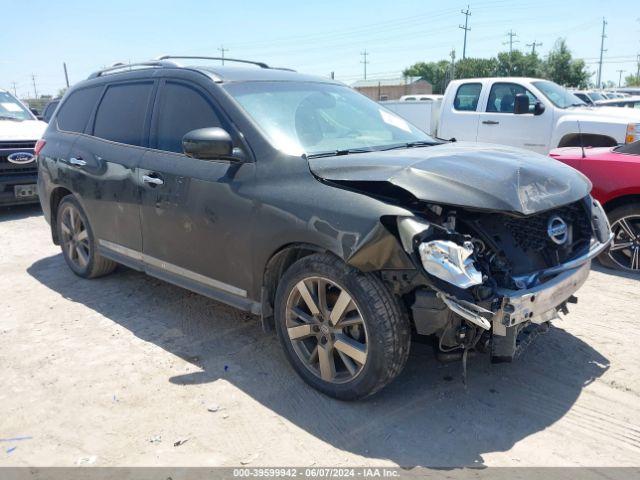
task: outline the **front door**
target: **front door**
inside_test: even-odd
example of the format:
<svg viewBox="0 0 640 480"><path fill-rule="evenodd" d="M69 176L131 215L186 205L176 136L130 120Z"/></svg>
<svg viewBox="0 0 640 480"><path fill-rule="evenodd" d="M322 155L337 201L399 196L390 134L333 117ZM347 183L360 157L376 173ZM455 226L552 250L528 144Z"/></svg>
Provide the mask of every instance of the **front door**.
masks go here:
<svg viewBox="0 0 640 480"><path fill-rule="evenodd" d="M509 145L535 151L547 155L550 135L551 122L548 118L551 112L544 112L540 115L534 115L534 106L538 99L528 90L519 84L503 82L499 82L492 85L486 104L479 114L478 136L477 141L482 142ZM515 95L523 93L529 97L530 107L530 112L516 115L514 111Z"/></svg>
<svg viewBox="0 0 640 480"><path fill-rule="evenodd" d="M182 137L191 130L208 127L223 127L234 137L230 125L222 119L208 92L196 85L184 81L165 80L161 84L155 104L152 122L150 144L152 148L142 156L139 172L142 200L141 210L144 262L147 273L217 298L231 295L234 300L246 298L252 275L244 266L250 265L253 203L245 194L254 177L254 162L241 163L228 160L203 160L192 158L182 153Z"/></svg>

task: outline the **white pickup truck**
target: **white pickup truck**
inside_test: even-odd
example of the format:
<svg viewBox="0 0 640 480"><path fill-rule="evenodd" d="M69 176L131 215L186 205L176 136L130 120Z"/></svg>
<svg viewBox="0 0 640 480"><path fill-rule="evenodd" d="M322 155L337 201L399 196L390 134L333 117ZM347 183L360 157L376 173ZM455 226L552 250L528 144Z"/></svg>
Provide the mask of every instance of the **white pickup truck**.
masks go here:
<svg viewBox="0 0 640 480"><path fill-rule="evenodd" d="M417 126L440 138L503 144L524 148L545 154L555 147L572 146L610 146L640 140L640 110L611 107L590 107L563 87L547 80L528 78L502 77L498 78L479 78L455 80L448 85L440 109L436 130L433 130L432 112L429 112L429 120ZM415 101L415 109L433 108L424 106ZM396 112L393 104L384 105ZM406 112L398 110L399 116L406 116ZM416 122L414 113L409 121Z"/></svg>

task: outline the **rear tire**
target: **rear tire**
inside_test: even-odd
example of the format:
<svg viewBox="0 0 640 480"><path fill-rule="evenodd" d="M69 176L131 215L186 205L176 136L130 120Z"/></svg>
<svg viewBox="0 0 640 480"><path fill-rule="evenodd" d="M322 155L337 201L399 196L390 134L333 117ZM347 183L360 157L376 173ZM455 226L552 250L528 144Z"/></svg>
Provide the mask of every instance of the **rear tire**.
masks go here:
<svg viewBox="0 0 640 480"><path fill-rule="evenodd" d="M630 203L632 204L623 205L612 210L608 215L614 237L611 247L605 252L598 257L599 262L606 267L629 272L640 273L640 203Z"/></svg>
<svg viewBox="0 0 640 480"><path fill-rule="evenodd" d="M87 217L79 203L71 194L61 200L57 212L56 226L62 252L65 260L70 269L78 276L89 279L106 275L112 272L117 267L117 263L102 256L98 253L94 235Z"/></svg>
<svg viewBox="0 0 640 480"><path fill-rule="evenodd" d="M411 333L409 321L398 301L375 274L363 273L329 254L315 254L296 261L283 275L277 289L275 301L276 330L288 360L299 375L309 384L326 395L343 400L354 400L372 395L388 384L402 371L409 354Z"/></svg>

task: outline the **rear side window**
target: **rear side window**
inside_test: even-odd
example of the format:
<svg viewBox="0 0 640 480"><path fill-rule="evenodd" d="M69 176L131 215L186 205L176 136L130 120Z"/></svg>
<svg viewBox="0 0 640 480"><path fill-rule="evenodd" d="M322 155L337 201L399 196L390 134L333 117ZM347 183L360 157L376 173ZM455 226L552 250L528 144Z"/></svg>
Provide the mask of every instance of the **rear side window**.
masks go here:
<svg viewBox="0 0 640 480"><path fill-rule="evenodd" d="M58 128L65 131L83 133L87 123L102 90L102 87L93 87L77 90L72 92L62 105L57 116L57 122Z"/></svg>
<svg viewBox="0 0 640 480"><path fill-rule="evenodd" d="M96 115L94 127L94 136L108 140L131 145L141 146L143 142L144 126L151 93L153 89L153 82L113 85L108 88L98 108Z"/></svg>
<svg viewBox="0 0 640 480"><path fill-rule="evenodd" d="M156 148L160 150L182 153L182 137L191 130L208 127L220 127L221 123L219 118L211 104L198 90L184 84L167 82L161 90L158 106L158 114L156 136Z"/></svg>
<svg viewBox="0 0 640 480"><path fill-rule="evenodd" d="M460 86L457 91L454 100L454 109L461 111L476 111L482 87L482 84L478 83L468 83Z"/></svg>

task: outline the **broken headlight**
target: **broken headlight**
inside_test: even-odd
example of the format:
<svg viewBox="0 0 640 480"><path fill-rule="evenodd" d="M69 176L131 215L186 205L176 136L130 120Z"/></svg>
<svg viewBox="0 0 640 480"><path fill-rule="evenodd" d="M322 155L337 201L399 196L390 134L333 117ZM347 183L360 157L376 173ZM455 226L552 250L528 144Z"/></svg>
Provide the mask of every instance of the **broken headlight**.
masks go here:
<svg viewBox="0 0 640 480"><path fill-rule="evenodd" d="M466 241L461 245L451 240L441 239L428 241L424 236L427 232L440 229L445 232L443 228L414 217L398 217L398 229L403 248L411 255L416 247L423 267L429 274L463 289L482 283L482 274L475 267L471 256L474 250L473 243ZM414 246L420 239L419 234L422 234L423 241Z"/></svg>
<svg viewBox="0 0 640 480"><path fill-rule="evenodd" d="M471 256L473 253L473 246L471 242L464 242L463 246L448 240L434 240L421 243L418 248L422 264L426 271L430 274L445 281L464 289L482 283L482 274L475 267Z"/></svg>

